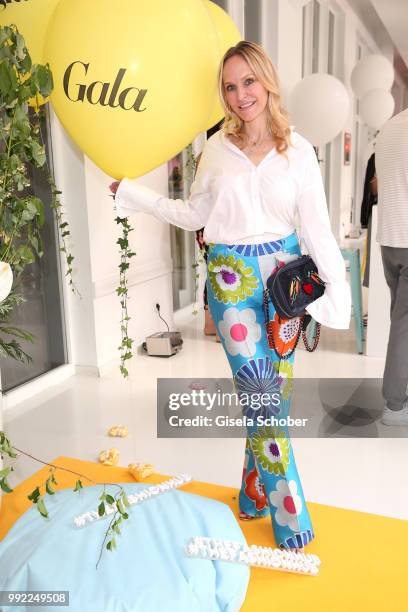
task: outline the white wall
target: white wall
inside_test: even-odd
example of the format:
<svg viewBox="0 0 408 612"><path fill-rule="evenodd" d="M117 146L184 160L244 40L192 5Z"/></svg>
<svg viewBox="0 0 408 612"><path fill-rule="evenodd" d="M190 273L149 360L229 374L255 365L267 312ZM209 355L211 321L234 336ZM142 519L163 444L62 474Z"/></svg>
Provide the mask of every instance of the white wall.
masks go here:
<svg viewBox="0 0 408 612"><path fill-rule="evenodd" d="M77 365L96 366L97 361L96 348L96 342L92 298L92 286L91 261L88 243L89 230L86 200L86 190L84 157L82 153L69 137L51 110L51 133L55 181L62 194L61 199L67 219L70 225L71 237L69 247L75 258L73 265L75 283L81 295L81 299L71 293L66 283L63 283L69 360Z"/></svg>
<svg viewBox="0 0 408 612"><path fill-rule="evenodd" d="M228 12L231 17L242 34L244 31L245 18L244 15L245 14L244 9L244 0L228 0Z"/></svg>
<svg viewBox="0 0 408 612"><path fill-rule="evenodd" d="M115 292L119 282L119 247L115 244L121 227L114 222L116 215L113 206L113 199L109 197L108 187L112 180L95 166L90 160L86 159L85 164L89 225L90 256L92 264L92 282L96 337L97 368L103 368L117 361L117 348L120 342L120 308L119 299ZM128 277L129 283L129 313L132 319L129 325L130 335L139 345L147 335L161 329L155 306L157 302L161 304L162 315L172 324L171 262L169 226L149 215L137 214L130 218L130 223L135 230L129 235L132 248L137 254L131 261ZM141 182L167 196L167 164L142 177Z"/></svg>
<svg viewBox="0 0 408 612"><path fill-rule="evenodd" d="M293 88L302 79L302 13L301 9L295 9L290 1L286 0L278 0L274 3L275 7L274 21L279 25L277 31L274 29L265 31L266 37L263 41L265 48L273 45L272 41L267 40L271 37L278 36L277 45L277 56L275 60L282 87L282 91L285 103L287 104L289 94Z"/></svg>
<svg viewBox="0 0 408 612"><path fill-rule="evenodd" d="M75 256L74 269L74 278L82 297L73 296L66 288L65 293L69 359L79 371L99 374L119 361L118 347L120 343L120 303L115 291L119 283L119 252L116 243L120 230L114 219L113 199L109 197L109 184L113 181L81 153L64 130L54 114L52 120L52 135L56 181L63 194L62 201L71 229L72 251ZM148 215L139 214L129 220L135 229L130 236L132 248L138 254L131 261L131 266L128 276L129 284L129 331L137 346L147 335L161 329L162 325L158 319L155 303L160 302L162 314L172 327L172 300L171 279L172 267L168 225ZM143 183L167 195L167 166L165 164L143 178Z"/></svg>

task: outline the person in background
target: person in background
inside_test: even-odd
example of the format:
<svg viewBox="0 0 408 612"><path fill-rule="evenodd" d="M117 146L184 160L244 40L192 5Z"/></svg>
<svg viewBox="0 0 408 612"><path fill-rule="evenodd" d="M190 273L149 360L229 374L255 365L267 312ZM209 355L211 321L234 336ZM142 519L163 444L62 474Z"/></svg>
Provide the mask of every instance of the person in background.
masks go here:
<svg viewBox="0 0 408 612"><path fill-rule="evenodd" d="M207 289L207 285L205 282L203 294L203 305L205 317L204 326L204 334L210 336L215 336L216 342L221 342L219 337L210 311L208 307ZM196 231L196 241L206 264L208 257L208 252L209 248L204 239L204 228L201 228ZM207 131L207 139L217 132L222 127L223 119ZM197 169L201 158L201 154L197 157L196 164L196 169Z"/></svg>
<svg viewBox="0 0 408 612"><path fill-rule="evenodd" d="M378 223L377 240L380 244L385 277L391 293L391 323L383 381L383 396L386 401L381 422L386 425L408 425L408 398L407 394L408 374L408 108L388 121L379 133L376 145L376 170L378 182Z"/></svg>
<svg viewBox="0 0 408 612"><path fill-rule="evenodd" d="M225 115L223 128L206 141L188 201L173 200L126 178L110 187L116 194L117 213L121 218L141 210L188 230L204 228L204 240L209 245L207 284L209 307L231 367L239 399L249 397L249 405L244 402L243 413L249 420L242 482L239 497L239 517L244 521L270 515L277 546L300 550L315 537L298 472L287 427L258 426L258 417L287 417L290 403L294 355L299 319L281 320L270 303L271 328L279 354L288 358L281 360L277 352L270 347L267 335L263 299L267 279L279 264L276 257L300 256L301 252L295 229L299 218L301 236L326 285L324 295L309 305L306 311L318 322L337 329L349 329L351 303L350 289L346 280L344 261L331 229L320 169L313 146L290 128L286 111L282 106L279 82L274 66L262 48L252 42L242 41L226 52L219 67L219 92ZM273 403L277 385L281 402ZM260 397L266 400L266 405L259 405ZM257 396L257 405L252 401Z"/></svg>
<svg viewBox="0 0 408 612"><path fill-rule="evenodd" d="M365 178L363 198L361 208L360 222L363 229L367 229L366 246L366 253L364 265L364 271L363 286L369 288L369 280L371 245L372 207L377 204L378 199L377 188L377 180L375 166L375 154L373 153L368 160Z"/></svg>
<svg viewBox="0 0 408 612"><path fill-rule="evenodd" d="M203 305L205 318L204 319L204 334L207 336L215 336L215 340L220 343L221 341L218 335L216 327L208 307L207 286L205 282L203 293ZM196 241L201 252L205 263L207 263L208 257L208 252L209 248L204 239L204 227L196 231Z"/></svg>

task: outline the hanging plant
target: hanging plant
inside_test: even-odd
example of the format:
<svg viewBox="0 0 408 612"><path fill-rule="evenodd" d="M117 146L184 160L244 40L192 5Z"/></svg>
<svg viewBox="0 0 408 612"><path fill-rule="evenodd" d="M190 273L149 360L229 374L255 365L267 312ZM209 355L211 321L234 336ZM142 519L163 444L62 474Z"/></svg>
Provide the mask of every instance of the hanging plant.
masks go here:
<svg viewBox="0 0 408 612"><path fill-rule="evenodd" d="M133 227L129 223L127 218L116 217L115 222L122 227L122 235L118 238L117 243L120 249L120 262L119 266L120 280L119 285L116 290L116 292L120 299L121 309L121 343L119 347L120 355L120 370L123 377L126 378L130 375L127 368L127 361L131 359L133 355L132 348L134 341L129 335L129 322L131 318L128 313L128 286L127 275L130 264L130 260L137 254L131 250L129 239L129 234L133 231Z"/></svg>
<svg viewBox="0 0 408 612"><path fill-rule="evenodd" d="M64 221L58 197L59 193L55 186L48 166L41 131L41 112L30 111L29 103L35 106L35 100L41 96L47 99L53 88L53 80L49 65L33 65L23 38L15 26L0 27L0 260L11 267L14 278L13 289L0 305L0 355L27 362L29 357L21 348L18 341L22 339L33 342L34 336L8 324L13 309L23 302L24 298L19 293L19 283L21 275L25 268L43 255L42 230L45 218L44 205L41 199L30 192L29 167L42 168L47 173L52 193L52 203L61 240L61 250L65 253L70 286L75 289L72 279L72 265L73 257L68 250L66 240L69 235L68 223Z"/></svg>

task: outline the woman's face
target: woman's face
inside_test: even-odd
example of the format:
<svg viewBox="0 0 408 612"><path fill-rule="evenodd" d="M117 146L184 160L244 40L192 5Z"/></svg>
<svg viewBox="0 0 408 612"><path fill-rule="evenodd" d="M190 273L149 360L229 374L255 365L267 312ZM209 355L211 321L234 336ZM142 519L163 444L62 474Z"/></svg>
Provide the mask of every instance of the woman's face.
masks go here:
<svg viewBox="0 0 408 612"><path fill-rule="evenodd" d="M254 120L264 113L268 98L268 92L263 85L259 82L246 61L237 54L227 60L224 66L223 73L223 80L226 100L235 114L239 116L244 122L250 122Z"/></svg>

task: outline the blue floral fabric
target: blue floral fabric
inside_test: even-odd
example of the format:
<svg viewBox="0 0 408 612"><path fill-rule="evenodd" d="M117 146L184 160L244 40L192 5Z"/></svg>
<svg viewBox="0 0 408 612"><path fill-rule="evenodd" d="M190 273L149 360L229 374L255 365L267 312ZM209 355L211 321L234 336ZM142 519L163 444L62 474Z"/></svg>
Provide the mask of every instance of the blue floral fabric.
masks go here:
<svg viewBox="0 0 408 612"><path fill-rule="evenodd" d="M295 462L287 426L268 425L268 417L274 416L279 419L288 416L291 397L294 353L288 359L280 360L275 350L270 348L266 332L263 296L267 279L277 264L275 257L276 253L301 254L296 233L284 239L253 245L230 245L212 244L209 248L207 266L207 287L209 307L225 352L231 367L237 393L240 398L245 396L251 400L242 403L243 414L247 417L247 439L242 483L239 498L240 511L252 517L270 515L276 542L281 548L301 548L315 537ZM300 321L296 319L285 321L280 320L270 302L270 324L278 351L283 355L290 352L295 343ZM262 406L258 400L261 395L271 400ZM279 402L273 401L278 392Z"/></svg>

